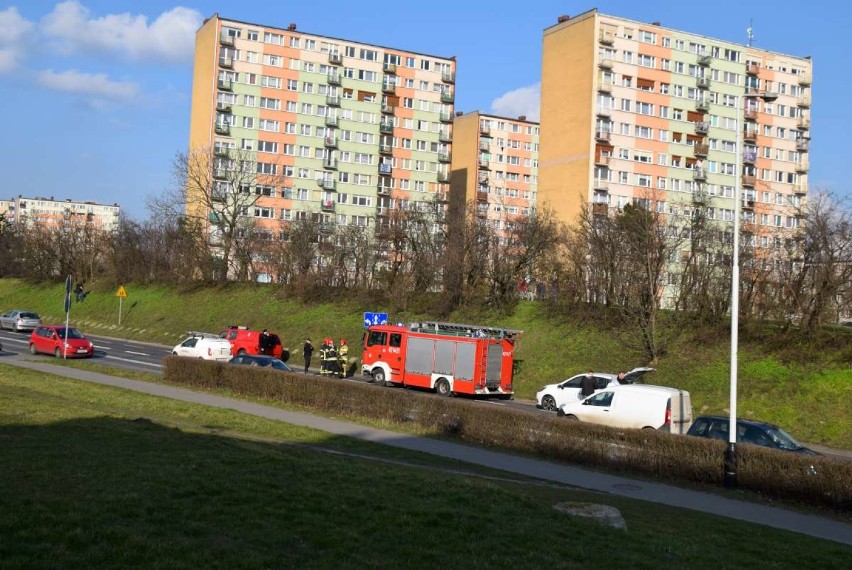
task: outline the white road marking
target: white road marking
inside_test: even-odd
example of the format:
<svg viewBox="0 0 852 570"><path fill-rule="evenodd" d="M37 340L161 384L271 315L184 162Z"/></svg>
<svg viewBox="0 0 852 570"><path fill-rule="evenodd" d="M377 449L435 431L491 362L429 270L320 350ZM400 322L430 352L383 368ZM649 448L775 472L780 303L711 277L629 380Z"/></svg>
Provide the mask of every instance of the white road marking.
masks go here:
<svg viewBox="0 0 852 570"><path fill-rule="evenodd" d="M140 352L136 352L127 350L125 350L126 353L131 354L143 356L149 356L149 354Z"/></svg>
<svg viewBox="0 0 852 570"><path fill-rule="evenodd" d="M109 355L105 355L105 358L117 360L130 363L138 364L160 368L162 368L161 364L152 363L141 361L130 359L123 358Z"/></svg>

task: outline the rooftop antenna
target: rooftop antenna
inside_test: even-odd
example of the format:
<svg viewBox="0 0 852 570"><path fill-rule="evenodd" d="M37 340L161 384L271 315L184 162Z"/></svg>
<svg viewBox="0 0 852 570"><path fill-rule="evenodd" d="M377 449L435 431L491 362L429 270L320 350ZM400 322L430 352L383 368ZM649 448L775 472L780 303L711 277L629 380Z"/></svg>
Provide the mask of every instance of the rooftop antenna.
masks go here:
<svg viewBox="0 0 852 570"><path fill-rule="evenodd" d="M748 47L751 47L754 39L752 21L750 18L750 22L749 25L747 29L747 43Z"/></svg>

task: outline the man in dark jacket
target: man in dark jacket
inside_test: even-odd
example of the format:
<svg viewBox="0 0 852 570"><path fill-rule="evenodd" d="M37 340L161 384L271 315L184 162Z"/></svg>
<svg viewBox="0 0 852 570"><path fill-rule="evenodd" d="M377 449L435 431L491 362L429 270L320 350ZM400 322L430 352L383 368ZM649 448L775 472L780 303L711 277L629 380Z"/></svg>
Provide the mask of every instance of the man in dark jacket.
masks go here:
<svg viewBox="0 0 852 570"><path fill-rule="evenodd" d="M307 338L304 343L303 347L304 367L304 371L306 375L309 371L309 369L314 349L310 338Z"/></svg>
<svg viewBox="0 0 852 570"><path fill-rule="evenodd" d="M580 392L581 399L591 395L595 392L596 386L593 372L590 370L583 378L581 381L581 394Z"/></svg>

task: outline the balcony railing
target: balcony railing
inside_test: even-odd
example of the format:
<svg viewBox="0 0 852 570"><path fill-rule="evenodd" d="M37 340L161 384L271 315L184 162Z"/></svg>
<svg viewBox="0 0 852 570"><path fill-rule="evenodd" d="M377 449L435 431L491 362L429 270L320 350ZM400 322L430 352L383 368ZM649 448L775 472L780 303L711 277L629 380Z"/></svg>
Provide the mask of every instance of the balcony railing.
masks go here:
<svg viewBox="0 0 852 570"><path fill-rule="evenodd" d="M611 139L611 131L607 130L596 130L595 135L595 139L600 142L609 142Z"/></svg>
<svg viewBox="0 0 852 570"><path fill-rule="evenodd" d="M235 38L234 37L224 33L221 33L219 39L220 45L225 46L234 46L235 42Z"/></svg>
<svg viewBox="0 0 852 570"><path fill-rule="evenodd" d="M692 197L694 204L705 205L709 203L710 197L707 191L702 189L698 189L693 191Z"/></svg>
<svg viewBox="0 0 852 570"><path fill-rule="evenodd" d="M810 74L806 73L801 73L800 75L799 73L797 80L799 85L804 86L810 86L811 84L811 79Z"/></svg>
<svg viewBox="0 0 852 570"><path fill-rule="evenodd" d="M490 163L488 159L480 158L478 161L478 168L486 170L490 168Z"/></svg>
<svg viewBox="0 0 852 570"><path fill-rule="evenodd" d="M746 65L746 73L749 75L755 76L759 74L760 66L754 63L750 63Z"/></svg>
<svg viewBox="0 0 852 570"><path fill-rule="evenodd" d="M480 136L489 137L491 136L491 133L490 124L486 122L481 122L480 125Z"/></svg>
<svg viewBox="0 0 852 570"><path fill-rule="evenodd" d="M384 142L379 144L379 150L380 154L382 154L387 155L392 154L393 150L392 145L389 143Z"/></svg>
<svg viewBox="0 0 852 570"><path fill-rule="evenodd" d="M326 104L330 106L336 106L334 107L340 106L340 96L334 95L327 95L326 98Z"/></svg>
<svg viewBox="0 0 852 570"><path fill-rule="evenodd" d="M599 68L608 70L612 69L613 65L613 61L610 59L601 59L598 63Z"/></svg>
<svg viewBox="0 0 852 570"><path fill-rule="evenodd" d="M451 162L451 153L447 151L439 151L438 154L438 161L440 162L447 163Z"/></svg>
<svg viewBox="0 0 852 570"><path fill-rule="evenodd" d="M450 89L445 89L441 91L440 99L442 103L453 103L454 99L454 92Z"/></svg>
<svg viewBox="0 0 852 570"><path fill-rule="evenodd" d="M323 167L327 169L333 169L331 170L337 169L338 165L338 162L336 158L330 157L326 157L323 162Z"/></svg>
<svg viewBox="0 0 852 570"><path fill-rule="evenodd" d="M387 121L381 121L379 127L380 132L387 134L393 133L394 127L394 123Z"/></svg>
<svg viewBox="0 0 852 570"><path fill-rule="evenodd" d="M449 123L453 121L453 115L450 111L446 110L440 112L439 120L445 123Z"/></svg>
<svg viewBox="0 0 852 570"><path fill-rule="evenodd" d="M743 140L752 142L756 140L758 134L756 129L743 129Z"/></svg>
<svg viewBox="0 0 852 570"><path fill-rule="evenodd" d="M231 57L220 57L219 60L219 66L225 68L229 68L227 69L233 68L233 58Z"/></svg>
<svg viewBox="0 0 852 570"><path fill-rule="evenodd" d="M233 87L233 81L229 79L219 79L217 85L220 90L232 91Z"/></svg>
<svg viewBox="0 0 852 570"><path fill-rule="evenodd" d="M706 181L707 177L707 171L702 168L694 168L693 171L693 179L696 181Z"/></svg>
<svg viewBox="0 0 852 570"><path fill-rule="evenodd" d="M217 122L215 125L215 133L223 135L230 135L230 125L227 123L221 123Z"/></svg>
<svg viewBox="0 0 852 570"><path fill-rule="evenodd" d="M797 125L798 129L802 130L806 130L810 128L810 119L811 118L802 116L798 118Z"/></svg>
<svg viewBox="0 0 852 570"><path fill-rule="evenodd" d="M446 83L451 84L455 83L455 74L454 72L450 72L444 71L446 72L442 72L442 82Z"/></svg>
<svg viewBox="0 0 852 570"><path fill-rule="evenodd" d="M611 155L599 155L595 158L594 163L595 165L601 167L609 167L611 159Z"/></svg>
<svg viewBox="0 0 852 570"><path fill-rule="evenodd" d="M222 102L217 102L216 109L218 112L225 113L231 113L232 111L232 106L230 103Z"/></svg>
<svg viewBox="0 0 852 570"><path fill-rule="evenodd" d="M743 154L743 164L754 164L758 154L754 151L744 151Z"/></svg>
<svg viewBox="0 0 852 570"><path fill-rule="evenodd" d="M611 117L611 108L599 105L596 108L596 115L599 117L607 118Z"/></svg>
<svg viewBox="0 0 852 570"><path fill-rule="evenodd" d="M605 179L595 178L593 184L594 190L601 192L609 192L609 181Z"/></svg>
<svg viewBox="0 0 852 570"><path fill-rule="evenodd" d="M806 158L802 158L796 162L795 168L796 172L802 174L808 172L809 168L809 162Z"/></svg>
<svg viewBox="0 0 852 570"><path fill-rule="evenodd" d="M797 106L801 108L809 108L811 105L811 99L809 95L804 95L797 98Z"/></svg>
<svg viewBox="0 0 852 570"><path fill-rule="evenodd" d="M490 139L483 138L479 138L479 150L482 151L489 151L490 147Z"/></svg>
<svg viewBox="0 0 852 570"><path fill-rule="evenodd" d="M710 79L706 77L698 77L696 81L696 86L700 89L704 90L709 89L710 85Z"/></svg>
<svg viewBox="0 0 852 570"><path fill-rule="evenodd" d="M438 170L437 173L437 178L438 182L442 183L446 183L450 182L451 176L450 172L445 170Z"/></svg>
<svg viewBox="0 0 852 570"><path fill-rule="evenodd" d="M706 112L710 109L710 104L709 100L705 99L700 99L696 101L696 110L702 112Z"/></svg>
<svg viewBox="0 0 852 570"><path fill-rule="evenodd" d="M333 212L335 209L336 202L332 200L323 200L321 203L321 210L324 211Z"/></svg>
<svg viewBox="0 0 852 570"><path fill-rule="evenodd" d="M712 59L713 58L709 55L699 55L698 60L698 65L704 67L710 66Z"/></svg>
<svg viewBox="0 0 852 570"><path fill-rule="evenodd" d="M752 210L754 209L755 201L753 197L745 196L744 196L742 200L742 209L747 210Z"/></svg>
<svg viewBox="0 0 852 570"><path fill-rule="evenodd" d="M324 146L327 148L337 148L338 144L337 138L334 136L326 136L324 139Z"/></svg>
<svg viewBox="0 0 852 570"><path fill-rule="evenodd" d="M755 185L756 180L754 175L743 175L742 178L742 185L745 187L752 187L752 189Z"/></svg>
<svg viewBox="0 0 852 570"><path fill-rule="evenodd" d="M342 80L341 78L341 74L335 71L327 74L327 80L328 84L337 86L341 85Z"/></svg>
<svg viewBox="0 0 852 570"><path fill-rule="evenodd" d="M395 106L387 103L383 103L381 106L381 112L384 114L394 114L395 110Z"/></svg>
<svg viewBox="0 0 852 570"><path fill-rule="evenodd" d="M601 81L598 82L597 89L599 92L606 93L611 93L612 91L612 83L601 80Z"/></svg>
<svg viewBox="0 0 852 570"><path fill-rule="evenodd" d="M809 141L805 139L798 139L796 142L796 149L801 152L808 152L809 148Z"/></svg>
<svg viewBox="0 0 852 570"><path fill-rule="evenodd" d="M389 94L395 94L396 90L396 85L393 83L388 81L384 81L382 85L382 91Z"/></svg>
<svg viewBox="0 0 852 570"><path fill-rule="evenodd" d="M331 178L319 178L317 180L319 187L329 191L336 191L336 181Z"/></svg>
<svg viewBox="0 0 852 570"><path fill-rule="evenodd" d="M389 162L382 162L384 163L379 163L378 167L378 171L380 176L391 176L393 172L393 165Z"/></svg>
<svg viewBox="0 0 852 570"><path fill-rule="evenodd" d="M604 202L593 202L592 205L592 212L593 216L598 217L604 217L608 215L608 204Z"/></svg>
<svg viewBox="0 0 852 570"><path fill-rule="evenodd" d="M383 196L385 196L390 195L392 188L381 184L377 184L377 194Z"/></svg>
<svg viewBox="0 0 852 570"><path fill-rule="evenodd" d="M226 179L228 176L228 172L226 168L214 168L213 171L213 177L217 179Z"/></svg>
<svg viewBox="0 0 852 570"><path fill-rule="evenodd" d="M325 125L331 127L337 127L339 122L339 120L337 115L326 115L325 118Z"/></svg>
<svg viewBox="0 0 852 570"><path fill-rule="evenodd" d="M438 138L440 142L446 143L450 143L452 140L452 136L450 132L442 130L441 129L438 133Z"/></svg>
<svg viewBox="0 0 852 570"><path fill-rule="evenodd" d="M337 65L342 65L342 55L338 52L328 52L328 60L330 64Z"/></svg>
<svg viewBox="0 0 852 570"><path fill-rule="evenodd" d="M478 202L487 202L488 200L488 192L486 191L478 190L475 195L477 203Z"/></svg>
<svg viewBox="0 0 852 570"><path fill-rule="evenodd" d="M615 33L601 30L599 36L599 43L606 45L613 45L615 38Z"/></svg>
<svg viewBox="0 0 852 570"><path fill-rule="evenodd" d="M803 183L799 183L794 185L793 190L794 194L801 196L807 194L808 189L806 184Z"/></svg>
<svg viewBox="0 0 852 570"><path fill-rule="evenodd" d="M395 63L386 62L384 63L383 64L383 68L382 68L385 73L395 74L397 70L397 67Z"/></svg>
<svg viewBox="0 0 852 570"><path fill-rule="evenodd" d="M696 143L694 146L694 155L697 157L706 157L709 151L709 145L705 143Z"/></svg>
<svg viewBox="0 0 852 570"><path fill-rule="evenodd" d="M746 108L744 111L743 115L745 120L750 121L755 121L757 120L758 112L756 109L750 109Z"/></svg>

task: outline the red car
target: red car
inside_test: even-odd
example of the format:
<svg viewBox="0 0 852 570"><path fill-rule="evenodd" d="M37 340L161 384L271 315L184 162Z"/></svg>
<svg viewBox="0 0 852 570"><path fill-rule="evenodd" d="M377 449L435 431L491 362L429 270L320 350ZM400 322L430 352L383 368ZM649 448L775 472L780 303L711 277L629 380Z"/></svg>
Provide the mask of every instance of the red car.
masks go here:
<svg viewBox="0 0 852 570"><path fill-rule="evenodd" d="M53 354L58 358L85 358L92 357L94 353L94 344L76 329L62 325L40 325L32 331L29 343L29 350L31 354L43 353Z"/></svg>
<svg viewBox="0 0 852 570"><path fill-rule="evenodd" d="M232 325L218 334L219 337L228 340L231 345L231 350L232 356L245 355L267 355L276 357L285 362L289 359L289 351L283 347L279 337L275 334L270 334L264 339L262 332L250 329L244 326L234 326Z"/></svg>

